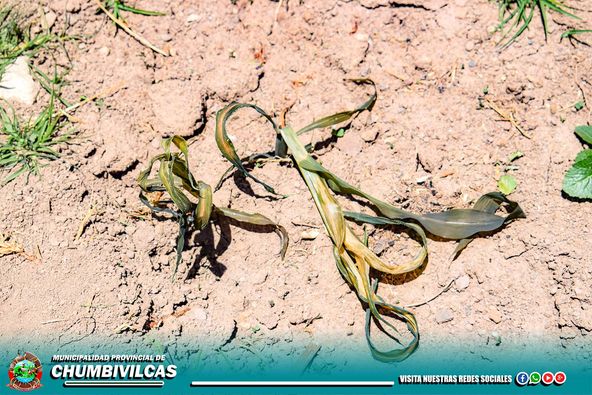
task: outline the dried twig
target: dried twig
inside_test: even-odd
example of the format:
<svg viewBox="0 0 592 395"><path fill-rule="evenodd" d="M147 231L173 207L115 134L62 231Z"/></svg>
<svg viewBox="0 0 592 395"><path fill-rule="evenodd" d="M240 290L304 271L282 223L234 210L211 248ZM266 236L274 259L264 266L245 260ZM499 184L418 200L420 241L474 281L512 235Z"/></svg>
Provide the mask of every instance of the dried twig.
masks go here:
<svg viewBox="0 0 592 395"><path fill-rule="evenodd" d="M92 96L88 97L83 100L68 107L64 109L59 111L59 114L69 117L71 112L76 109L90 102L100 98L105 98L111 96L117 92L125 86L125 81L119 81L118 83ZM57 112L54 116L58 115Z"/></svg>
<svg viewBox="0 0 592 395"><path fill-rule="evenodd" d="M0 257L7 255L14 254L20 254L24 253L24 247L16 241L12 241L10 236L0 233Z"/></svg>
<svg viewBox="0 0 592 395"><path fill-rule="evenodd" d="M448 285L435 295L427 300L419 303L406 305L405 308L412 308L417 307L428 304L429 303L437 298L441 295L449 290L454 282L459 278L457 277L450 281Z"/></svg>
<svg viewBox="0 0 592 395"><path fill-rule="evenodd" d="M277 23L279 12L282 6L283 0L279 0L274 13L274 18L270 30L269 34L271 34L273 31Z"/></svg>
<svg viewBox="0 0 592 395"><path fill-rule="evenodd" d="M60 322L67 321L66 319L53 319L51 320L46 321L39 323L42 325L44 325L56 323Z"/></svg>
<svg viewBox="0 0 592 395"><path fill-rule="evenodd" d="M507 113L501 109L494 103L488 100L484 100L484 102L487 106L493 110L505 121L509 122L519 131L521 135L529 139L533 138L526 133L518 123L514 117L513 113Z"/></svg>
<svg viewBox="0 0 592 395"><path fill-rule="evenodd" d="M85 316L79 318L72 323L69 327L64 330L62 334L58 337L58 341L60 344L58 349L70 344L78 342L90 336L95 332L97 325L96 319L91 316ZM86 327L86 333L83 335L65 342L61 344L61 338L65 335L76 325L84 320L88 320Z"/></svg>
<svg viewBox="0 0 592 395"><path fill-rule="evenodd" d="M101 1L95 0L95 1L99 7L115 24L123 29L127 33L139 42L145 46L158 53L164 56L169 56L169 54L155 46L149 41L141 35L130 28L126 22L118 18L110 12L109 12Z"/></svg>
<svg viewBox="0 0 592 395"><path fill-rule="evenodd" d="M94 206L91 206L83 219L80 224L77 232L74 239L76 242L81 237L86 227L90 222L91 218L98 212Z"/></svg>

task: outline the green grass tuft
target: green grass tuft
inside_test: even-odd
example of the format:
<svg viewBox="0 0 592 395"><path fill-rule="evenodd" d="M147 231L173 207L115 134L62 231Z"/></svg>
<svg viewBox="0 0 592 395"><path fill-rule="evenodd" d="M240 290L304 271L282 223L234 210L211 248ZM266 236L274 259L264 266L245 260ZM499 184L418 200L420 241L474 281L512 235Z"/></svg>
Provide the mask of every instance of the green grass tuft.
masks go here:
<svg viewBox="0 0 592 395"><path fill-rule="evenodd" d="M65 115L59 114L55 106L56 97L52 94L49 103L36 118L23 121L8 103L6 107L10 110L0 107L0 170L6 170L9 174L0 182L0 186L9 183L22 174L31 174L38 175L45 162L57 159L60 155L53 147L70 139L68 134L60 135L58 133L66 121Z"/></svg>
<svg viewBox="0 0 592 395"><path fill-rule="evenodd" d="M498 44L505 43L501 46L505 48L512 44L530 25L536 14L542 19L544 33L546 39L548 32L548 12L552 11L572 18L579 19L579 17L568 11L569 7L559 0L497 0L499 9L499 23L497 30L502 32L502 38Z"/></svg>
<svg viewBox="0 0 592 395"><path fill-rule="evenodd" d="M59 133L67 122L65 114L59 111L56 105L60 102L66 106L70 105L60 96L61 89L65 82L64 77L69 70L58 73L58 68L55 64L52 77L32 63L30 67L32 75L49 95L49 99L35 118L22 119L8 102L0 101L0 171L9 173L0 182L0 186L7 184L23 174L29 174L39 175L41 167L47 162L59 158L59 152L55 150L55 145L69 140L69 135ZM0 9L0 79L4 73L7 67L20 56L34 57L42 50L47 50L50 57L54 57L53 52L63 46L63 41L71 38L64 35L59 35L46 31L35 35L31 35L31 26L25 22L25 18L13 7L5 7Z"/></svg>
<svg viewBox="0 0 592 395"><path fill-rule="evenodd" d="M129 6L124 1L120 0L109 0L104 2L106 8L110 10L116 18L125 21L121 13L123 11L146 16L163 16L167 14L157 11L141 9Z"/></svg>
<svg viewBox="0 0 592 395"><path fill-rule="evenodd" d="M23 18L14 8L8 7L0 9L0 79L4 72L6 67L15 61L19 56L25 55L32 57L36 55L41 50L48 47L51 43L57 43L67 38L49 32L45 32L32 36L30 32L30 26L26 26L23 21Z"/></svg>

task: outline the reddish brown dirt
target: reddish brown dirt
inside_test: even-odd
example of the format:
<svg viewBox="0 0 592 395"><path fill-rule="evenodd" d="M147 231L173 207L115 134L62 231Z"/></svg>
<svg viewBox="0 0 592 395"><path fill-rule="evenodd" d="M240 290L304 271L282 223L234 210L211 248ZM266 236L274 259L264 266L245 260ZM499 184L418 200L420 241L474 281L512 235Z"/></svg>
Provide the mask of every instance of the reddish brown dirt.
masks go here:
<svg viewBox="0 0 592 395"><path fill-rule="evenodd" d="M212 129L215 112L232 100L254 103L276 115L290 107L286 120L297 128L318 117L355 106L364 100L365 90L343 82L346 77L369 76L378 84L379 99L372 113L360 116L345 136L317 152L324 165L352 183L388 201L419 212L469 206L482 194L496 189L497 164L518 149L524 153L513 173L520 184L513 196L529 216L492 235L475 240L453 264L448 261L456 243L430 240L430 259L422 275L401 285L382 284L382 296L406 306L429 299L455 278L452 288L430 303L414 309L424 343L463 338L476 343L480 353L502 352L516 345L545 339L555 349L576 350L588 342L592 325L591 204L571 201L561 195L562 176L581 147L572 129L591 120L589 107L576 113L572 104L581 98L580 88L592 99L590 47L558 41L566 19L553 17L550 37L546 44L538 22L510 48L500 53L487 30L496 24L497 8L490 1L443 0L423 1L418 9L409 1L283 1L281 6L268 0L203 2L141 1L138 6L165 10L165 17L128 16L131 25L157 45L173 52L169 58L157 55L120 31L97 12L93 1L63 0L43 4L58 14L57 27L69 20L69 33L84 35L83 40L66 44L73 64L64 95L72 100L121 84L125 87L100 103L86 105L76 112L76 143L62 148L62 157L43 169L42 178L21 178L1 189L0 232L10 232L31 255L39 247L41 260L14 254L0 258L0 335L6 337L28 332L61 343L90 333L124 341L153 338L165 345L190 343L196 334L208 334L231 350L250 340L252 348L299 339L322 342L323 336L363 341L363 309L334 266L330 242L306 188L295 169L272 162L254 172L289 197L275 201L258 185L230 179L214 197L218 205L260 212L284 224L292 240L284 262L276 255L280 245L274 233L257 233L228 225L220 238L220 230L190 237L176 281L171 282L177 224L172 221L133 217L129 214L141 208L135 176L158 151L161 138L176 133L191 139L192 171L199 178L213 185L228 165L215 146ZM273 133L247 112L231 123L231 132L243 153L271 148ZM489 87L487 98L515 116L532 139L526 139L492 110L478 106L484 87ZM80 223L91 206L98 210L78 241L73 240ZM315 240L300 239L310 225L321 232ZM388 240L393 234L376 230L373 242ZM384 252L386 258L398 259L398 244ZM317 141L328 136L328 131L311 134L306 140ZM504 340L497 348L490 339L494 331ZM249 185L259 198L240 192ZM592 22L592 13L580 12L583 18ZM87 323L89 315L96 321L96 329ZM210 235L221 250L214 253Z"/></svg>

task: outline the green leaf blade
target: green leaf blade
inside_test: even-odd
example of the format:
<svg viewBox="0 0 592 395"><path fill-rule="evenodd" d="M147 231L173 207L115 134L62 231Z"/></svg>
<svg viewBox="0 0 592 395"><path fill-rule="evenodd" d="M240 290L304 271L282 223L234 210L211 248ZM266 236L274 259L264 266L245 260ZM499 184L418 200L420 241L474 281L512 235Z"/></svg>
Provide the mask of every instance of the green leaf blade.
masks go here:
<svg viewBox="0 0 592 395"><path fill-rule="evenodd" d="M498 188L504 195L508 195L514 192L517 186L517 182L515 178L511 175L507 174L503 175L502 175L498 181Z"/></svg>
<svg viewBox="0 0 592 395"><path fill-rule="evenodd" d="M566 172L563 182L563 191L570 196L582 199L592 199L592 149L582 150L577 156L576 160L572 167Z"/></svg>
<svg viewBox="0 0 592 395"><path fill-rule="evenodd" d="M590 145L592 145L592 126L586 125L576 126L575 131L576 135L585 142Z"/></svg>

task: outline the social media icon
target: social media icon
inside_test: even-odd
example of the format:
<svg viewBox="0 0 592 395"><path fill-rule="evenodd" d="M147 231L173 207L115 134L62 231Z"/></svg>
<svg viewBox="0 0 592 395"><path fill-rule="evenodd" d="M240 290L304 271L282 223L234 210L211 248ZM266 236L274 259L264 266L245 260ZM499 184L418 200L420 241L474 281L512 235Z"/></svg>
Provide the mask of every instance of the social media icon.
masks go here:
<svg viewBox="0 0 592 395"><path fill-rule="evenodd" d="M555 373L554 380L557 385L562 385L566 380L566 375L565 373L560 371L560 372Z"/></svg>
<svg viewBox="0 0 592 395"><path fill-rule="evenodd" d="M555 377L553 373L551 372L544 372L542 376L542 381L543 385L549 385L553 383Z"/></svg>
<svg viewBox="0 0 592 395"><path fill-rule="evenodd" d="M531 385L535 385L539 384L541 380L541 377L540 373L536 372L532 372L530 375L530 379L529 384Z"/></svg>
<svg viewBox="0 0 592 395"><path fill-rule="evenodd" d="M516 384L520 386L523 386L527 384L529 380L529 375L525 372L520 372L516 375L515 380Z"/></svg>

